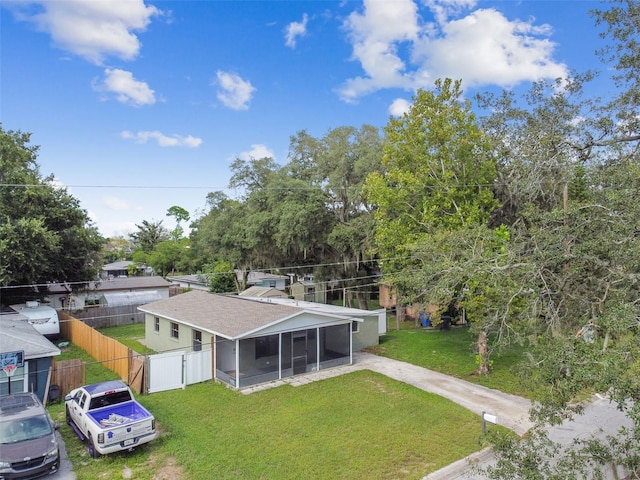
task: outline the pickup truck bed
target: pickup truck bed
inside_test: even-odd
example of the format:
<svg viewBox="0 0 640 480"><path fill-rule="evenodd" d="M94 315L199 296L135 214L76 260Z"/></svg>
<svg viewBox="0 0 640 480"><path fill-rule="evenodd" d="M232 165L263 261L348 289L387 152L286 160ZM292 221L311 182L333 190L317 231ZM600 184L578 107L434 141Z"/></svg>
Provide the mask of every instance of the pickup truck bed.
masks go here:
<svg viewBox="0 0 640 480"><path fill-rule="evenodd" d="M86 441L91 457L96 458L100 455L125 450L130 450L135 447L151 441L156 438L155 419L151 413L135 400L131 391L127 385L120 381L109 381L76 388L65 397L66 421L81 439Z"/></svg>
<svg viewBox="0 0 640 480"><path fill-rule="evenodd" d="M151 415L147 410L138 403L134 401L130 401L124 403L88 411L87 416L93 420L97 424L102 427L119 426L134 422L141 419L150 417Z"/></svg>

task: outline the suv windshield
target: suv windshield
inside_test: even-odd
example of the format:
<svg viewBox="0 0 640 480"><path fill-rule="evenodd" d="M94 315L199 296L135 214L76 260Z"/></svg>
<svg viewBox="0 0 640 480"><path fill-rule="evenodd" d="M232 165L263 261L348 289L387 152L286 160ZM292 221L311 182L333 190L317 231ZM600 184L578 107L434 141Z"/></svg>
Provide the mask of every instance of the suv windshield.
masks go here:
<svg viewBox="0 0 640 480"><path fill-rule="evenodd" d="M52 427L46 415L40 415L21 419L8 420L0 422L0 444L11 444L43 437L52 434Z"/></svg>

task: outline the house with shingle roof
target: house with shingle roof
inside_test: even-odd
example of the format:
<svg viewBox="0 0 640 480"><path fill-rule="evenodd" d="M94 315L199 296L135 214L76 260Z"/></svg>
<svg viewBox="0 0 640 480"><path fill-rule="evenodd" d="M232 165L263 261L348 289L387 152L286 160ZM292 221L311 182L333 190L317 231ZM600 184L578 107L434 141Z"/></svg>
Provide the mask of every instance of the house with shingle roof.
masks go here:
<svg viewBox="0 0 640 480"><path fill-rule="evenodd" d="M350 309L333 310L326 305L314 308L294 302L280 303L283 299L257 298L215 294L196 290L138 307L145 315L145 344L157 352L181 350L191 351L212 350L212 378L235 388L240 388L309 372L352 363L353 352L378 343L378 328L379 312Z"/></svg>
<svg viewBox="0 0 640 480"><path fill-rule="evenodd" d="M23 364L18 367L10 378L0 369L0 395L12 393L33 391L43 401L45 393L50 368L53 362L53 357L60 355L62 351L46 338L29 323L27 317L16 312L7 310L0 313L0 358L15 352L21 352Z"/></svg>
<svg viewBox="0 0 640 480"><path fill-rule="evenodd" d="M279 275L257 271L243 272L240 270L234 270L238 284L241 286L246 279L246 288L254 287L265 287L285 291L289 277L283 275ZM176 275L167 277L168 280L173 282L182 288L195 289L209 291L210 283L209 278L209 274L189 274L187 275Z"/></svg>

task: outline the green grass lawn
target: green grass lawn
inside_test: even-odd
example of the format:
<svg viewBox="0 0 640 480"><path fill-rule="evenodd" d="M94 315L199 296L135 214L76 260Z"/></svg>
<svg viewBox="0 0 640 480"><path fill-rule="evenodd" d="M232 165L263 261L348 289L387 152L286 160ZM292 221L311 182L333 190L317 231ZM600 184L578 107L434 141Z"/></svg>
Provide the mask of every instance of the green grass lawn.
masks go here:
<svg viewBox="0 0 640 480"><path fill-rule="evenodd" d="M494 353L491 357L491 374L487 376L476 375L477 365L473 347L475 339L467 327L457 327L447 330L413 328L413 322L404 322L404 324L411 323L411 328L390 331L381 337L379 346L368 349L373 353L424 367L478 384L528 398L535 398L536 394L535 390L517 375L518 367L524 359L525 349L519 346L513 346L503 353Z"/></svg>
<svg viewBox="0 0 640 480"><path fill-rule="evenodd" d="M135 324L130 324L100 329L97 330L105 335L115 339L138 353L143 355L155 353L155 351L146 347L141 341L144 341L145 335L145 323L133 323Z"/></svg>
<svg viewBox="0 0 640 480"><path fill-rule="evenodd" d="M78 480L92 480L98 478L127 478L150 480L155 478L190 479L205 478L228 479L387 479L418 479L485 446L481 434L481 421L478 416L445 399L370 371L360 371L298 387L286 385L245 396L213 381L189 386L185 389L137 397L156 417L161 438L132 452L118 453L94 460L89 457L85 446L64 423L64 407L60 403L50 406L51 415L58 421ZM511 349L508 354L493 355L493 372L488 378L474 375L476 367L472 336L467 328L456 328L446 331L407 328L382 336L380 345L371 350L378 354L413 363L493 388L525 396L531 396L514 371L524 352L520 349ZM87 362L87 384L118 377L71 344L63 350L62 359L81 358ZM144 336L144 324L135 324L101 330L127 344Z"/></svg>
<svg viewBox="0 0 640 480"><path fill-rule="evenodd" d="M78 480L93 480L97 478L118 478L151 479L162 469L171 468L174 480L205 478L228 479L383 479L418 479L431 472L482 448L481 423L478 416L447 400L370 371L360 371L298 387L285 386L245 395L213 382L207 382L176 390L137 397L157 417L161 438L132 452L117 453L94 460L89 457L85 447L64 422L64 412L60 405L52 406L52 416L62 424L61 431ZM104 373L88 382L103 380L110 376Z"/></svg>

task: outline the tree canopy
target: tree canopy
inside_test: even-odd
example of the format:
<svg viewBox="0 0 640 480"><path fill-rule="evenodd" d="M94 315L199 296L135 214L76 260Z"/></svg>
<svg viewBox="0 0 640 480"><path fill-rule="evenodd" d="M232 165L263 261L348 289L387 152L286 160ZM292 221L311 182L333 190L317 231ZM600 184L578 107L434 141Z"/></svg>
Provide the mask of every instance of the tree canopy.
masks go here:
<svg viewBox="0 0 640 480"><path fill-rule="evenodd" d="M99 268L99 254L103 241L98 232L76 198L70 195L66 189L56 185L52 176L42 177L37 161L38 147L30 144L30 134L19 131L5 130L0 125L0 228L0 285L20 288L2 289L2 302L7 303L40 296L32 286L49 282L87 282L95 278Z"/></svg>
<svg viewBox="0 0 640 480"><path fill-rule="evenodd" d="M406 256L410 247L425 241L439 229L455 229L463 226L485 223L497 203L491 189L496 176L495 161L492 157L489 140L481 130L468 100L463 100L460 81L445 79L436 81L434 91L418 90L409 112L400 118L392 118L385 129L382 172L373 172L367 177L366 192L368 201L375 205L376 243L380 256L385 258ZM396 268L397 262L385 262L392 270Z"/></svg>
<svg viewBox="0 0 640 480"><path fill-rule="evenodd" d="M372 259L373 231L370 209L361 192L366 175L380 167L381 139L378 130L370 126L360 128L342 127L331 130L323 138L315 138L303 131L291 137L289 161L281 167L272 158L250 159L237 159L233 163L230 187L243 190L243 199L231 200L223 192L213 192L208 195L210 211L196 222L191 238L194 251L198 255L203 254L205 263L214 263L222 260L230 262L238 269L247 272L252 269L278 269L282 272L305 273L298 270L307 265L323 278L340 278L351 279L363 276L371 283L370 272L364 267L366 258Z"/></svg>

